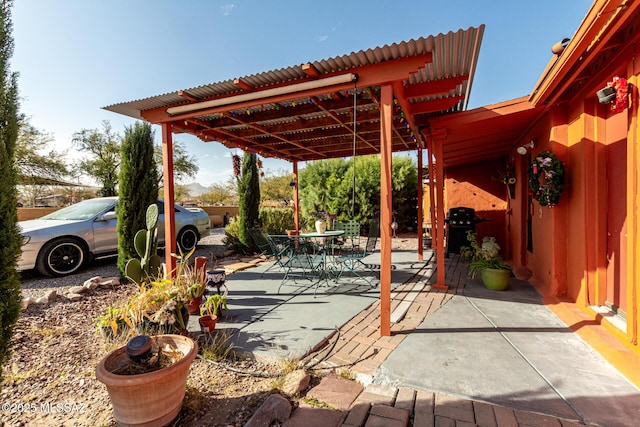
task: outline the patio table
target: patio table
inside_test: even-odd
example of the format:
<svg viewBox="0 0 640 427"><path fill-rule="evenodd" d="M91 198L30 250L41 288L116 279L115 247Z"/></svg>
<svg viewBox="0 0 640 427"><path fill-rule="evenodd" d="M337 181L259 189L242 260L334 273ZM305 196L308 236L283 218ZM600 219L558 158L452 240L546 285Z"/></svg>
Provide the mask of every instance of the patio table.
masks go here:
<svg viewBox="0 0 640 427"><path fill-rule="evenodd" d="M326 245L328 241L345 233L345 230L328 230L323 233L314 232L304 233L300 233L299 236L308 239L312 239L317 242L316 245L316 253L320 258L315 268L315 272L318 276L318 280L315 284L314 291L314 297L321 282L328 284L329 277L336 282L340 276L341 270L341 264L334 262L333 255L328 249Z"/></svg>

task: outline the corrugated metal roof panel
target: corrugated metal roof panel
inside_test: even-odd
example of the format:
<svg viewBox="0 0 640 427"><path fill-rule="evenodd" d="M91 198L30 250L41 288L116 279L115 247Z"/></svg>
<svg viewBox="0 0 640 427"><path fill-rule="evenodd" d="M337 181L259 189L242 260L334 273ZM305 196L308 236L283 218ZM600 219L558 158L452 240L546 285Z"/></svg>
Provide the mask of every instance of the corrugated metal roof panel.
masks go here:
<svg viewBox="0 0 640 427"><path fill-rule="evenodd" d="M433 61L408 79L410 84L435 80L447 77L470 74L477 51L473 47L482 36L484 26L430 36L355 52L345 55L313 62L313 66L322 74L331 73L429 52L433 52ZM188 103L176 91L147 98L105 106L105 109L141 119L140 111ZM298 65L246 76L239 78L254 87L259 88L307 79L307 76ZM223 81L186 89L184 91L200 99L207 99L234 94L242 91L230 80ZM461 87L459 94L464 94L465 87Z"/></svg>

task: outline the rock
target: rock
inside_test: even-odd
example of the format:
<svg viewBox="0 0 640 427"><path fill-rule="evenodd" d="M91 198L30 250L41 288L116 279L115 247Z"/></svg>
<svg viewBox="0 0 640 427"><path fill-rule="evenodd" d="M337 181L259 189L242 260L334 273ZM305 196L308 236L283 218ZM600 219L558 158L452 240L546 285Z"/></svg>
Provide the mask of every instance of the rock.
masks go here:
<svg viewBox="0 0 640 427"><path fill-rule="evenodd" d="M25 310L32 304L36 302L37 301L33 298L31 297L27 297L22 299L22 309Z"/></svg>
<svg viewBox="0 0 640 427"><path fill-rule="evenodd" d="M57 291L56 290L52 290L45 294L45 298L47 299L47 302L52 302L56 299L57 295Z"/></svg>
<svg viewBox="0 0 640 427"><path fill-rule="evenodd" d="M310 380L310 375L304 370L300 369L292 372L286 375L284 383L282 390L286 395L292 396L296 395L304 390L309 386Z"/></svg>
<svg viewBox="0 0 640 427"><path fill-rule="evenodd" d="M245 425L244 427L260 427L272 425L275 421L282 422L286 421L290 417L292 409L289 401L280 395L276 394L271 394L264 402L253 415Z"/></svg>
<svg viewBox="0 0 640 427"><path fill-rule="evenodd" d="M87 286L87 284L93 282L98 283L102 282L102 277L100 276L95 276L91 278L86 280L84 283L84 286Z"/></svg>
<svg viewBox="0 0 640 427"><path fill-rule="evenodd" d="M65 297L71 301L77 301L82 299L83 297L83 295L76 293L68 293Z"/></svg>
<svg viewBox="0 0 640 427"><path fill-rule="evenodd" d="M49 302L47 298L48 297L41 297L35 300L36 305L37 304L42 304L47 305Z"/></svg>
<svg viewBox="0 0 640 427"><path fill-rule="evenodd" d="M120 278L118 277L111 277L101 281L100 286L115 286L119 284L120 282Z"/></svg>
<svg viewBox="0 0 640 427"><path fill-rule="evenodd" d="M99 286L102 281L102 277L98 276L92 278L85 281L83 285L86 289L91 289L91 290L95 289Z"/></svg>
<svg viewBox="0 0 640 427"><path fill-rule="evenodd" d="M80 294L85 292L89 289L87 287L83 286L74 286L70 288L69 289L68 294Z"/></svg>
<svg viewBox="0 0 640 427"><path fill-rule="evenodd" d="M97 288L100 284L100 282L85 282L85 285L83 286L85 289L86 290L93 290Z"/></svg>

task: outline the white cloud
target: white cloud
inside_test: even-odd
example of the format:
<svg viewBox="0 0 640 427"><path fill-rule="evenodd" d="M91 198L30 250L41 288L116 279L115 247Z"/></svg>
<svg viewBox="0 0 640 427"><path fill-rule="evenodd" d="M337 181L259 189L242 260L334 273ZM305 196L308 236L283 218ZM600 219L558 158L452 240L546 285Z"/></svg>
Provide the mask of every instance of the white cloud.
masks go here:
<svg viewBox="0 0 640 427"><path fill-rule="evenodd" d="M327 35L321 35L323 36L318 36L314 38L314 40L319 42L323 42L327 40L329 36Z"/></svg>
<svg viewBox="0 0 640 427"><path fill-rule="evenodd" d="M233 4L228 4L221 6L222 15L224 16L228 16L235 7L235 5Z"/></svg>

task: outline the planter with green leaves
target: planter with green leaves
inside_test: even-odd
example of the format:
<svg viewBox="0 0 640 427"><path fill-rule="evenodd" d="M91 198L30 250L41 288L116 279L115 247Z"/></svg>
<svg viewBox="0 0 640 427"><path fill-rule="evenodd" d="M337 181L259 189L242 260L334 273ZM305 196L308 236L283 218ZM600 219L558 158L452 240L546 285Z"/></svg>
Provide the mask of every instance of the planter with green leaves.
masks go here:
<svg viewBox="0 0 640 427"><path fill-rule="evenodd" d="M487 236L483 238L482 244L477 243L475 232L469 231L466 236L470 246L461 248L461 255L472 259L469 265L471 277L475 278L478 273L480 273L484 286L492 290L504 290L508 288L511 271L511 266L505 263L499 253L500 247L497 243L494 237Z"/></svg>

